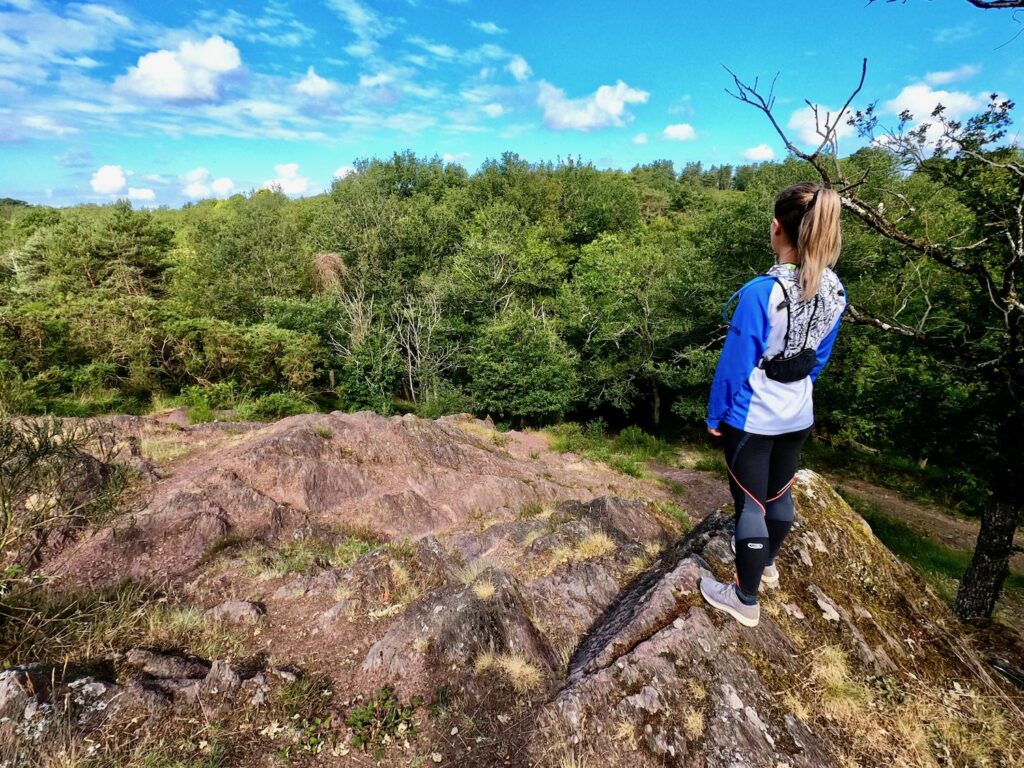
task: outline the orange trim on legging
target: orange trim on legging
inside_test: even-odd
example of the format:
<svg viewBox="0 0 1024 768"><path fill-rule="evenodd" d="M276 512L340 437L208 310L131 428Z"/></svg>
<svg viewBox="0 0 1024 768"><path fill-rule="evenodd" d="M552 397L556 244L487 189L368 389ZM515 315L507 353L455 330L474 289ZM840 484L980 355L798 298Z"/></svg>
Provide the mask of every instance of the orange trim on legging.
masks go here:
<svg viewBox="0 0 1024 768"><path fill-rule="evenodd" d="M766 503L769 503L778 499L786 493L795 481L795 475L783 488L777 495L773 497L766 500Z"/></svg>
<svg viewBox="0 0 1024 768"><path fill-rule="evenodd" d="M761 510L763 515L766 515L766 508L753 494L748 491L738 479L727 463L727 469L737 484L758 506Z"/></svg>

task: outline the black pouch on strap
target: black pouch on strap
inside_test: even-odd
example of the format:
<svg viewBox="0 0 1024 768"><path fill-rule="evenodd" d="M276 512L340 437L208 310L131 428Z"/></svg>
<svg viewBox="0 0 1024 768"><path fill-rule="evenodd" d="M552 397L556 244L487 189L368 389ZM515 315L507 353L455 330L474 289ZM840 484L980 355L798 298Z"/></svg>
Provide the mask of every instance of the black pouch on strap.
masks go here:
<svg viewBox="0 0 1024 768"><path fill-rule="evenodd" d="M789 383L801 380L809 375L816 363L816 351L812 349L803 349L797 354L787 357L778 356L762 361L762 366L768 378L785 383Z"/></svg>

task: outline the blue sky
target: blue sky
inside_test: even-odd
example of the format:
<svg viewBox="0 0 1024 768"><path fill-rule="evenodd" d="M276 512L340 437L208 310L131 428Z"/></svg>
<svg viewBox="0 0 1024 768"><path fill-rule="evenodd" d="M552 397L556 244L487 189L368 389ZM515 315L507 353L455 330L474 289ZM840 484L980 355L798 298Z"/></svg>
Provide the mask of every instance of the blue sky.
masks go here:
<svg viewBox="0 0 1024 768"><path fill-rule="evenodd" d="M779 74L776 114L797 139L813 130L804 98L832 108L840 105L857 78L861 57L869 58L868 78L859 104L875 101L891 116L906 108L922 116L941 100L954 115L974 112L990 91L1024 99L1024 37L1010 41L1024 23L1024 13L978 10L963 0L913 0L892 4L859 0L692 2L596 0L587 3L465 0L285 0L213 3L192 1L64 3L18 0L0 3L0 195L56 206L130 198L140 205L170 205L277 184L288 194L317 194L360 159L407 149L461 163L471 170L507 149L535 161L578 155L602 167L627 168L657 159L733 164L783 156L782 144L762 115L726 96L727 66L746 78ZM855 137L844 136L841 150L855 149Z"/></svg>

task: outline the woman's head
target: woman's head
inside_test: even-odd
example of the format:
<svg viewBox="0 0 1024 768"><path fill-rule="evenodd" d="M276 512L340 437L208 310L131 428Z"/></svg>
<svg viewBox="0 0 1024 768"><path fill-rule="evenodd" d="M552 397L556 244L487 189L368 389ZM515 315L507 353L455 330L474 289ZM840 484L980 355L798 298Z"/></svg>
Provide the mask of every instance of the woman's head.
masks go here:
<svg viewBox="0 0 1024 768"><path fill-rule="evenodd" d="M833 267L838 259L841 246L840 220L841 204L838 194L834 190L809 182L804 182L784 188L775 199L772 227L772 242L777 252L784 246L795 250L800 266L800 282L805 299L817 294L822 273L826 267Z"/></svg>

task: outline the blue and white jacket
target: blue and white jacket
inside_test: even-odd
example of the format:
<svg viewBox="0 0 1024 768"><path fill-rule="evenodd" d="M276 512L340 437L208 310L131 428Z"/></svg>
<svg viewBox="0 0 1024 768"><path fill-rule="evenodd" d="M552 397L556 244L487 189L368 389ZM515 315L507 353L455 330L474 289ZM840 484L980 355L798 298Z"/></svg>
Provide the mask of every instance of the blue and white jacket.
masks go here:
<svg viewBox="0 0 1024 768"><path fill-rule="evenodd" d="M791 264L776 264L765 274L753 278L737 292L739 298L715 374L709 398L707 426L716 430L722 421L746 432L763 435L776 435L805 429L813 424L813 384L829 359L847 303L845 291L837 275L830 268L823 271L816 310L813 299L802 300L797 267ZM816 364L806 379L788 383L769 379L759 364L784 349L787 323L786 298L790 301L790 335L786 355L795 354L805 347L816 349ZM786 287L785 295L782 288L772 275L780 279Z"/></svg>

